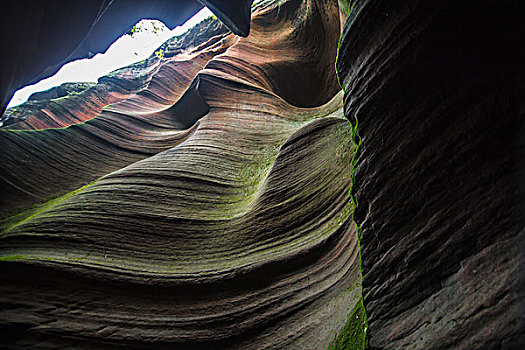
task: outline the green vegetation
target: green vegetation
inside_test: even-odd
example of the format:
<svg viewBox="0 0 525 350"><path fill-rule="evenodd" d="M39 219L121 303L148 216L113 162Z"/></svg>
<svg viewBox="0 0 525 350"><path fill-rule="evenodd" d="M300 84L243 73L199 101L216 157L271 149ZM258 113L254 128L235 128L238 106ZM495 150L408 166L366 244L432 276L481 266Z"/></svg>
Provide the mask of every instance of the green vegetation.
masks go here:
<svg viewBox="0 0 525 350"><path fill-rule="evenodd" d="M69 198L94 184L97 181L95 181L59 197L37 205L32 208L15 215L4 220L0 221L0 236L6 233L10 230L16 227L49 210L63 202Z"/></svg>
<svg viewBox="0 0 525 350"><path fill-rule="evenodd" d="M43 261L62 262L83 261L89 257L92 253L88 253L82 256L74 257L68 256L68 253L64 253L66 254L62 256L58 255L54 256L45 256L25 255L15 254L17 255L12 255L0 256L0 262L12 262L22 260L38 260Z"/></svg>
<svg viewBox="0 0 525 350"><path fill-rule="evenodd" d="M366 332L368 324L365 309L363 303L363 299L361 298L355 307L345 326L341 332L334 340L329 347L330 350L361 350L366 348Z"/></svg>
<svg viewBox="0 0 525 350"><path fill-rule="evenodd" d="M339 6L344 14L346 15L344 16L349 16L352 12L358 0L339 0Z"/></svg>
<svg viewBox="0 0 525 350"><path fill-rule="evenodd" d="M352 313L341 333L337 336L330 346L329 350L361 350L367 348L366 335L368 324L366 313L362 296ZM354 125L352 125L352 139L356 145L352 157L352 163L351 186L350 190L352 194L352 200L354 204L354 210L358 205L357 201L353 195L354 175L356 167L356 155L358 150L361 145L362 140L357 132L357 118L354 118ZM359 0L339 0L339 4L344 14L348 17L354 10L355 6ZM338 70L338 63L342 39L342 35L339 39L335 66L337 74L337 78L345 97L347 93L345 89L344 83L340 78ZM359 249L359 260L361 275L363 275L362 266L362 259L361 254L362 250L361 243L361 228L353 217L354 223L356 227ZM346 106L343 106L343 110L346 110Z"/></svg>
<svg viewBox="0 0 525 350"><path fill-rule="evenodd" d="M143 23L138 23L133 26L126 34L127 34L133 37L136 33L141 32L151 32L154 34L158 34L163 31L163 26L161 22L157 21L150 21L151 28L147 28L149 27Z"/></svg>
<svg viewBox="0 0 525 350"><path fill-rule="evenodd" d="M162 58L164 55L164 50L162 49L158 49L160 50L155 51L155 56L158 58Z"/></svg>
<svg viewBox="0 0 525 350"><path fill-rule="evenodd" d="M9 256L4 256L0 257L0 262L5 261L9 262L14 261L25 259L27 259L27 257L20 255L11 255Z"/></svg>

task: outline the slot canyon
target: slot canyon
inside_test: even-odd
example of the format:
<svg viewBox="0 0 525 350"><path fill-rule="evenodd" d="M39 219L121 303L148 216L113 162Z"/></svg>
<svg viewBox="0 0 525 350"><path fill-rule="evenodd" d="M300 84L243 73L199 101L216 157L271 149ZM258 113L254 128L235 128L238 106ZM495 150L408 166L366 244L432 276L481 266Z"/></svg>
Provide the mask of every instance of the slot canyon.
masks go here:
<svg viewBox="0 0 525 350"><path fill-rule="evenodd" d="M519 1L383 0L80 1L56 2L21 1L12 19L4 21L8 38L1 70L0 171L0 347L8 349L361 349L525 349L524 263L525 235L525 98L523 78L523 3ZM119 68L91 83L67 83L32 95L27 102L13 108L5 108L16 89L54 74L66 62L106 50L119 35L145 16L166 17L171 26L183 23L205 5L215 14L180 35L172 37L147 59ZM16 39L31 37L23 48ZM37 24L22 28L23 19Z"/></svg>

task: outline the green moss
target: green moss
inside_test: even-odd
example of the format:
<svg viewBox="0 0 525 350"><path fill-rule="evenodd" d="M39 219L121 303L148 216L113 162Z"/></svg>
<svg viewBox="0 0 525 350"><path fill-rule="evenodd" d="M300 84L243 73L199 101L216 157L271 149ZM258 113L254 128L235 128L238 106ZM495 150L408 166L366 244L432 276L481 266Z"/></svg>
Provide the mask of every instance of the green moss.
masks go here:
<svg viewBox="0 0 525 350"><path fill-rule="evenodd" d="M0 256L0 262L10 262L22 260L38 260L42 261L63 262L67 261L71 262L78 261L83 261L89 257L92 253L88 253L83 256L79 257L67 257L67 252L63 257L55 256L52 257L48 256L23 255L18 254L14 255L10 255Z"/></svg>
<svg viewBox="0 0 525 350"><path fill-rule="evenodd" d="M265 146L256 153L252 160L243 165L237 177L238 181L244 184L244 196L247 198L255 194L259 190L262 183L267 176L278 155L280 148L280 144L270 144Z"/></svg>
<svg viewBox="0 0 525 350"><path fill-rule="evenodd" d="M1 256L0 258L0 262L10 262L24 259L27 260L28 258L24 256L20 255L11 255L7 256Z"/></svg>
<svg viewBox="0 0 525 350"><path fill-rule="evenodd" d="M63 202L69 198L94 184L96 181L81 187L64 195L39 205L8 218L0 221L0 236L6 233L12 229L26 222L52 208Z"/></svg>
<svg viewBox="0 0 525 350"><path fill-rule="evenodd" d="M69 260L78 261L82 261L88 258L91 254L92 253L88 253L86 254L82 257L65 257ZM67 253L64 255L68 255ZM110 259L113 260L115 259Z"/></svg>
<svg viewBox="0 0 525 350"><path fill-rule="evenodd" d="M339 335L334 340L329 347L330 350L354 350L365 349L366 345L366 332L368 324L365 309L363 303L363 299L361 298L355 307L345 326Z"/></svg>
<svg viewBox="0 0 525 350"><path fill-rule="evenodd" d="M334 350L349 349L347 350L364 349L367 347L366 338L366 333L368 326L367 318L362 296L360 300L356 305L353 312L342 331L330 345L329 349ZM363 275L362 266L362 259L361 254L362 250L361 241L361 228L355 220L354 216L358 203L353 194L353 187L355 179L354 174L356 167L357 157L356 157L358 150L361 146L362 140L357 132L358 122L357 118L354 118L354 123L352 127L352 140L355 146L352 156L352 163L351 184L350 188L352 201L354 205L354 211L351 216L356 228L359 248L358 253L361 276ZM354 10L355 6L359 0L340 0L339 4L348 18ZM342 34L339 40L335 66L337 74L337 78L345 97L347 93L344 84L340 78L338 68L338 63L342 40ZM344 104L345 98L343 96L343 110L346 111L346 107Z"/></svg>

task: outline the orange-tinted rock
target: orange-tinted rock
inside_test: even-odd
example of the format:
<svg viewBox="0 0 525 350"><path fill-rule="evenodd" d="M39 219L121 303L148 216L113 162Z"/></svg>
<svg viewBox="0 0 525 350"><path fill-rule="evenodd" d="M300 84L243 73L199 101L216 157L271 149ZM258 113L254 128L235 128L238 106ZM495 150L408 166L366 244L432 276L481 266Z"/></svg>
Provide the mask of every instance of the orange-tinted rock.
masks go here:
<svg viewBox="0 0 525 350"><path fill-rule="evenodd" d="M165 57L121 69L80 94L47 103L56 107L49 120L67 124L54 128L35 113L0 129L0 161L3 221L0 242L0 305L0 322L9 332L3 342L9 346L54 347L58 346L205 349L325 349L344 325L361 293L357 237L351 218L354 206L350 193L353 154L352 127L342 114L342 93L338 89L334 66L341 25L337 1L293 1L266 4L256 10L248 39L222 33ZM68 114L85 108L82 120L72 120ZM17 208L21 213L9 218Z"/></svg>

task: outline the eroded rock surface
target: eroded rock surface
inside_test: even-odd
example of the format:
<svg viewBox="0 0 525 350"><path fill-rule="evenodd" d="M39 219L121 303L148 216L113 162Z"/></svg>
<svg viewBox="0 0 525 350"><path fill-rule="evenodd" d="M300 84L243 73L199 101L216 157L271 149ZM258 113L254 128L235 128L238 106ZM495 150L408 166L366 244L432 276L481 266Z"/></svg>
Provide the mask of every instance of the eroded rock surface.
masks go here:
<svg viewBox="0 0 525 350"><path fill-rule="evenodd" d="M348 118L356 121L362 144L358 152L353 190L358 203L355 217L362 230L363 288L368 317L370 347L376 349L523 349L524 223L524 100L523 81L518 68L524 61L523 46L518 44L518 13L523 13L523 4L516 1L506 1L496 4L486 1L371 1L358 1L344 30L338 62L339 71L346 90L345 113Z"/></svg>
<svg viewBox="0 0 525 350"><path fill-rule="evenodd" d="M158 19L171 28L183 23L201 9L206 4L233 33L245 37L250 33L250 8L253 0L84 0L78 0L74 2L67 0L53 0L44 2L35 0L20 0L10 2L7 10L1 12L0 31L4 36L0 69L0 116L2 116L15 91L24 86L30 85L55 74L62 65L77 59L91 57L98 53L105 52L112 43L141 19Z"/></svg>
<svg viewBox="0 0 525 350"><path fill-rule="evenodd" d="M341 26L338 1L291 1L265 2L253 14L250 37L236 38L211 19L197 30L202 39L193 39L183 46L180 38L164 44L166 53L114 72L79 94L18 108L0 130L1 211L0 262L0 319L5 345L50 348L82 344L82 348L120 347L165 347L188 349L319 349L327 347L344 325L361 293L357 238L351 216L354 206L350 194L353 153L352 127L343 116L341 95L335 74L335 61Z"/></svg>

